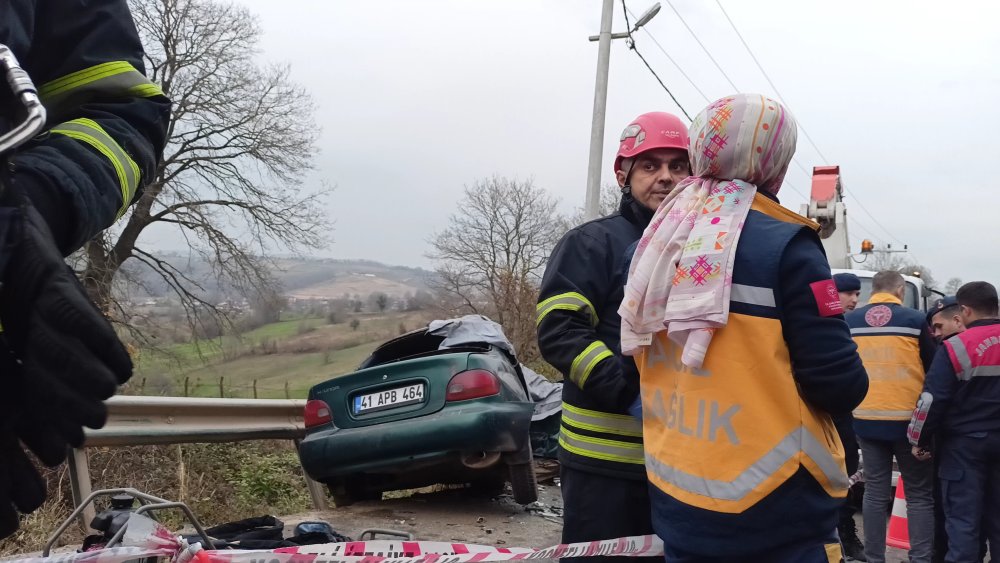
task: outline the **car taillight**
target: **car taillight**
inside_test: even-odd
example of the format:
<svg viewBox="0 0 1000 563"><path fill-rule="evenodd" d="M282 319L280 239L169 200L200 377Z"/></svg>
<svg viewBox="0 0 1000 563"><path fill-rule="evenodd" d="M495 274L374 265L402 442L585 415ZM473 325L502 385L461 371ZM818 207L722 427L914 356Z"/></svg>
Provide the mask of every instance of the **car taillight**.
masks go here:
<svg viewBox="0 0 1000 563"><path fill-rule="evenodd" d="M306 403L304 415L304 425L308 428L325 424L331 422L332 416L329 407L325 401L319 400L310 400Z"/></svg>
<svg viewBox="0 0 1000 563"><path fill-rule="evenodd" d="M472 370L456 374L447 385L446 401L459 401L495 395L500 392L500 382L494 374L485 370Z"/></svg>

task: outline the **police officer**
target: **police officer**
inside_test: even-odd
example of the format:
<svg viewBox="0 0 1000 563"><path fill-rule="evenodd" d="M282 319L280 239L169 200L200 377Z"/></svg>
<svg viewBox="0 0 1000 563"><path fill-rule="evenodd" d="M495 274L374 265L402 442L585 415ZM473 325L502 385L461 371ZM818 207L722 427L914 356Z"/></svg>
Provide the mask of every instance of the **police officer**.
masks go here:
<svg viewBox="0 0 1000 563"><path fill-rule="evenodd" d="M83 444L83 427L99 428L107 416L103 401L132 374L130 358L108 322L92 302L63 258L114 222L135 199L142 185L153 178L166 140L170 103L161 90L144 76L142 46L125 0L0 0L0 91L0 141L6 152L0 155L0 313L4 333L0 339L0 493L0 538L18 527L18 512L31 512L44 501L45 487L22 448L22 443L48 466L63 462L68 447ZM33 135L36 122L44 133ZM29 141L13 143L19 136Z"/></svg>
<svg viewBox="0 0 1000 563"><path fill-rule="evenodd" d="M654 524L670 563L748 561L814 563L840 560L841 549L835 540L838 514L848 488L844 454L830 415L850 412L863 399L868 382L842 315L843 310L814 223L782 207L775 198L795 149L796 124L782 104L760 95L738 94L716 101L698 114L690 128L692 175L658 211L634 255L622 308L623 352L633 354L641 376L643 432Z"/></svg>
<svg viewBox="0 0 1000 563"><path fill-rule="evenodd" d="M866 558L869 563L884 563L887 507L891 499L892 459L896 458L904 481L911 541L910 560L915 563L930 563L933 540L933 476L930 464L922 464L912 456L906 438L906 428L936 346L923 314L902 305L906 282L898 272L882 271L873 276L871 297L868 304L845 316L870 379L870 387L864 401L854 412L854 426L864 462L865 486L862 510L863 514Z"/></svg>
<svg viewBox="0 0 1000 563"><path fill-rule="evenodd" d="M933 303L927 312L927 321L936 340L941 344L947 339L965 330L965 326L961 316L961 309L955 296L946 296ZM942 563L946 560L947 548L947 538L943 502L941 496L940 480L934 479L934 513L935 521L933 562ZM985 532L981 537L980 561L984 560L987 550ZM939 457L935 456L932 460L934 476L938 475L939 463Z"/></svg>
<svg viewBox="0 0 1000 563"><path fill-rule="evenodd" d="M863 544L857 534L856 523L853 516L856 511L853 499L860 496L861 484L852 486L847 500L841 510L838 531L844 550L845 557L858 561L866 561ZM845 451L845 461L848 476L853 476L859 469L859 449L853 427L853 417L851 413L843 413L833 418ZM861 282L857 275L847 272L833 274L833 279L838 291L841 304L846 313L855 310L859 300L861 288Z"/></svg>
<svg viewBox="0 0 1000 563"><path fill-rule="evenodd" d="M940 343L949 338L965 330L965 326L962 320L961 313L961 309L955 296L945 296L934 303L930 308L927 314L927 321L930 327L932 335Z"/></svg>
<svg viewBox="0 0 1000 563"><path fill-rule="evenodd" d="M552 252L541 286L537 314L539 346L544 359L561 371L565 379L559 454L564 512L563 543L580 542L652 533L640 425L626 410L638 394L638 377L626 377L628 364L619 361L620 318L617 311L624 287L623 268L626 248L639 238L656 208L680 181L689 175L687 129L677 116L653 111L639 116L625 128L614 164L615 174L623 193L619 212L584 224L568 231ZM632 559L600 557L604 561Z"/></svg>
<svg viewBox="0 0 1000 563"><path fill-rule="evenodd" d="M842 305L846 313L855 310L859 301L861 289L861 282L857 275L848 272L833 274L833 279L836 285Z"/></svg>
<svg viewBox="0 0 1000 563"><path fill-rule="evenodd" d="M935 356L909 427L909 440L918 459L929 459L933 440L938 444L934 454L939 460L938 476L940 481L948 543L946 562L969 562L981 560L980 536L984 531L993 552L1000 549L1000 460L1000 377L1000 305L995 287L986 282L972 282L960 287L956 296L966 330L947 339Z"/></svg>

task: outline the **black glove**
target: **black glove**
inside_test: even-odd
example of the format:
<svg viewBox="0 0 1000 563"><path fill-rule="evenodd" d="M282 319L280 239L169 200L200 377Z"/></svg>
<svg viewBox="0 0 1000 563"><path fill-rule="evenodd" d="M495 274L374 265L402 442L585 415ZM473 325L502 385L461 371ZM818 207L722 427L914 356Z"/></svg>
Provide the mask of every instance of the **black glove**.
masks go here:
<svg viewBox="0 0 1000 563"><path fill-rule="evenodd" d="M44 502L46 495L45 483L35 469L11 429L0 425L0 498L0 538L10 535L18 528L19 522L18 512L27 513L34 511Z"/></svg>
<svg viewBox="0 0 1000 563"><path fill-rule="evenodd" d="M9 258L3 272L0 293L0 318L6 339L21 368L17 383L10 382L18 402L11 426L18 437L47 465L56 465L65 459L68 446L79 447L83 442L82 427L101 428L106 420L106 409L102 401L113 395L119 385L128 380L132 373L131 359L108 321L91 301L75 274L65 263L53 240L46 223L28 200L9 184L0 199L0 215L10 217L6 244L0 244Z"/></svg>

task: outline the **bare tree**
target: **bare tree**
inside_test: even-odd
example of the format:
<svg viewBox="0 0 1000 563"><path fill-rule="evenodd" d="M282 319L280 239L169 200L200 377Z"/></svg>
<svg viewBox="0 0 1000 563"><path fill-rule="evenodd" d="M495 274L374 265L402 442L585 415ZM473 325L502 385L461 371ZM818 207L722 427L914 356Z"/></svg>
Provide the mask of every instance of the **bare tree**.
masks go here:
<svg viewBox="0 0 1000 563"><path fill-rule="evenodd" d="M528 362L538 358L534 317L540 279L552 249L566 229L566 222L557 211L557 201L529 180L523 181L500 177L479 180L467 188L457 214L452 215L449 226L431 240L434 250L430 256L438 261L436 288L457 304L452 313L477 313L486 315L502 325L508 338L514 343L521 361Z"/></svg>
<svg viewBox="0 0 1000 563"><path fill-rule="evenodd" d="M263 256L278 247L293 251L324 245L328 222L318 203L328 189L303 189L303 179L312 166L318 132L313 122L313 107L307 92L290 81L288 66L263 66L254 61L261 32L255 17L239 5L211 0L129 0L145 48L147 73L174 102L165 157L122 223L87 243L82 256L84 283L97 303L123 316L128 312L114 302L113 282L127 260L138 260L162 278L182 302L190 322L196 321L193 312L204 306L221 315L205 298L204 284L148 248L150 226L159 225L157 235L172 231L184 237L193 254L211 264L213 280L223 282L247 295L271 295L276 285Z"/></svg>
<svg viewBox="0 0 1000 563"><path fill-rule="evenodd" d="M944 292L949 295L954 295L963 284L962 280L957 277L953 277L948 280L944 288Z"/></svg>
<svg viewBox="0 0 1000 563"><path fill-rule="evenodd" d="M605 184L600 191L599 208L599 216L603 217L611 214L619 210L622 195L620 187L616 184ZM585 223L587 220L584 207L579 207L569 219L570 226L575 226Z"/></svg>
<svg viewBox="0 0 1000 563"><path fill-rule="evenodd" d="M866 262L862 263L863 268L873 271L885 271L890 270L898 272L902 274L912 276L916 275L920 277L928 287L935 287L935 280L929 267L917 263L910 259L907 254L903 253L875 252L867 258Z"/></svg>

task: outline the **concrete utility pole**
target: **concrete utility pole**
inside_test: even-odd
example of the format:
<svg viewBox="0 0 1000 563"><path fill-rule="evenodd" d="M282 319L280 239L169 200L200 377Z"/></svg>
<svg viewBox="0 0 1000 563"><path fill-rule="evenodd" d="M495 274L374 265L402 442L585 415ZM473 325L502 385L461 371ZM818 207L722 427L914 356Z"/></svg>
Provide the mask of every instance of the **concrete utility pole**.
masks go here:
<svg viewBox="0 0 1000 563"><path fill-rule="evenodd" d="M614 4L614 0L603 0L601 24L599 35L589 37L589 41L598 41L598 56L588 168L587 188L584 211L586 220L591 220L599 217L601 171L602 173L603 143L605 128L611 40L627 38L652 19L660 9L660 4L656 3L638 19L631 31L611 34Z"/></svg>
<svg viewBox="0 0 1000 563"><path fill-rule="evenodd" d="M585 219L590 220L597 218L599 213L600 191L603 153L603 141L605 129L605 120L609 70L612 22L613 16L614 0L603 0L600 34L598 41L598 57L591 134L586 197L585 204Z"/></svg>

